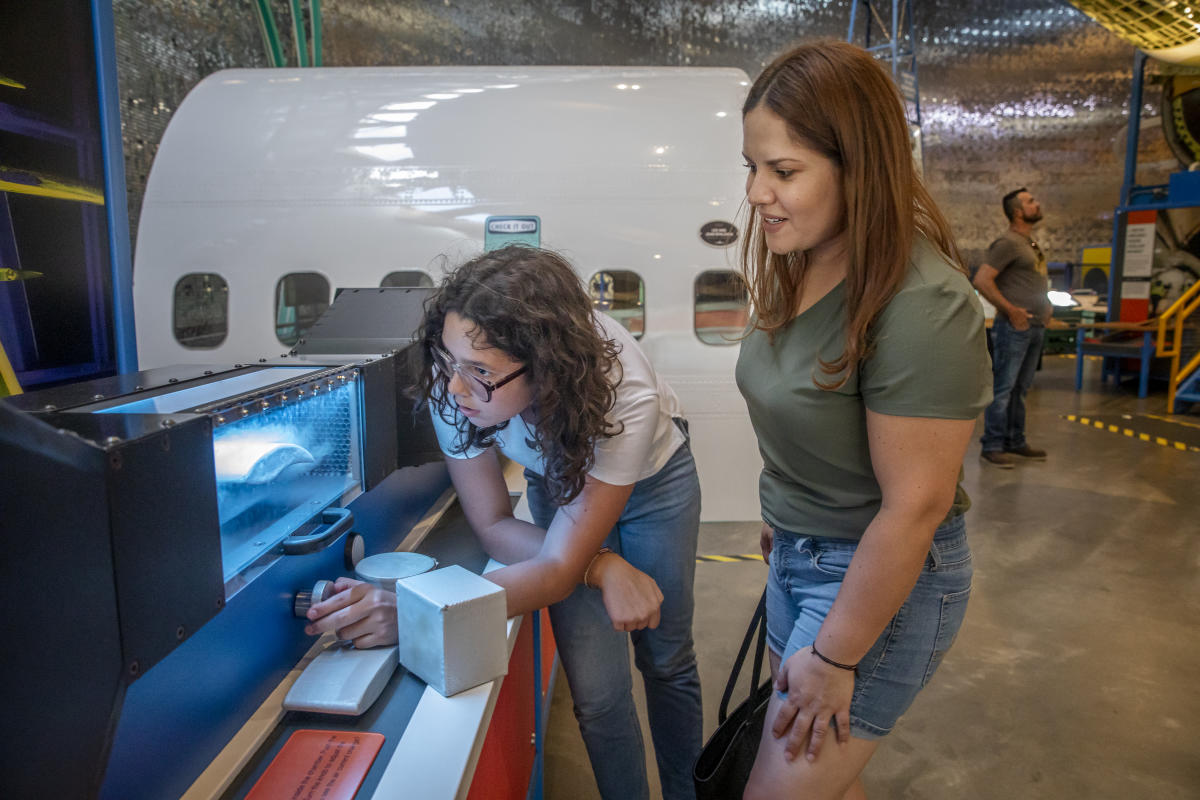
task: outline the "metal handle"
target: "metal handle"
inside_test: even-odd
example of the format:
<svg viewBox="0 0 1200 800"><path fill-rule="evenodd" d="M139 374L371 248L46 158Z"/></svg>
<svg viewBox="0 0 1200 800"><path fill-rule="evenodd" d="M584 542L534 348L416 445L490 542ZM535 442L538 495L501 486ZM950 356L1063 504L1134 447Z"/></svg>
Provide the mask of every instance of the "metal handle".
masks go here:
<svg viewBox="0 0 1200 800"><path fill-rule="evenodd" d="M327 508L320 515L323 527L311 534L300 536L291 536L284 540L282 545L284 553L290 555L301 555L314 552L324 548L338 538L352 527L354 520L352 512L346 508Z"/></svg>

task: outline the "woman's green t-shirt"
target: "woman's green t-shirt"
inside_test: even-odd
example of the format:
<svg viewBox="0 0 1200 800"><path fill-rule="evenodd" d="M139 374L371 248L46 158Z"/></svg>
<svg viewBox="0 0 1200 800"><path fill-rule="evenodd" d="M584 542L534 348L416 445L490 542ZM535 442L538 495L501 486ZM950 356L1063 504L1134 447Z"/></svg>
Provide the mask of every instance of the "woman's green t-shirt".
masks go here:
<svg viewBox="0 0 1200 800"><path fill-rule="evenodd" d="M839 389L820 390L813 378L829 383L833 377L821 371L818 358L831 362L844 352L846 319L844 282L777 332L772 345L763 331L755 330L742 342L736 370L737 384L746 401L764 464L759 483L763 520L780 529L804 535L859 539L881 506L881 491L872 469L866 429L866 409L886 415L956 419L975 419L991 400L992 373L986 345L982 308L967 278L929 244L919 240L904 282L873 324L869 356ZM963 513L971 504L960 484L949 517Z"/></svg>

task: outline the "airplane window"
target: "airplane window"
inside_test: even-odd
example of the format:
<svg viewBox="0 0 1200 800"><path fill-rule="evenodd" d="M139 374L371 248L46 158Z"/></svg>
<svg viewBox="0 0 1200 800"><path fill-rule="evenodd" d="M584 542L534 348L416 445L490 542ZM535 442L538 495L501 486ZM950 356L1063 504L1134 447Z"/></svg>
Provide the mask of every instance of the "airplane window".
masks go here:
<svg viewBox="0 0 1200 800"><path fill-rule="evenodd" d="M392 272L385 276L380 284L381 287L428 288L435 286L432 278L424 272L415 270L403 270Z"/></svg>
<svg viewBox="0 0 1200 800"><path fill-rule="evenodd" d="M594 273L588 281L588 288L594 307L604 312L619 322L638 339L643 338L645 327L645 294L644 283L637 273L625 270L607 270Z"/></svg>
<svg viewBox="0 0 1200 800"><path fill-rule="evenodd" d="M330 284L323 275L313 272L288 273L278 282L276 292L275 315L276 336L281 343L290 346L295 345L303 334L316 320L330 304Z"/></svg>
<svg viewBox="0 0 1200 800"><path fill-rule="evenodd" d="M228 332L228 285L221 276L211 273L191 273L181 277L175 285L173 311L173 330L176 340L185 348L200 349L215 348L225 340Z"/></svg>
<svg viewBox="0 0 1200 800"><path fill-rule="evenodd" d="M694 284L694 326L697 337L705 344L716 345L736 345L749 319L749 295L743 279L739 273L731 270L711 270L700 273Z"/></svg>

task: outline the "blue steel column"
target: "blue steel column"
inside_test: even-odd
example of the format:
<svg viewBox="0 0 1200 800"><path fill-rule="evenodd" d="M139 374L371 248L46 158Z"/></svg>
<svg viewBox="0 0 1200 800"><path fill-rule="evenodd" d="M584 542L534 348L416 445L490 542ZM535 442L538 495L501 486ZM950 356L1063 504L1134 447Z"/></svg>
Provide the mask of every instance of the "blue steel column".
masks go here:
<svg viewBox="0 0 1200 800"><path fill-rule="evenodd" d="M893 79L898 82L899 74L898 57L899 59L899 39L900 35L899 24L899 6L900 0L892 0L892 12L891 23L892 35L890 43L891 61L891 67Z"/></svg>
<svg viewBox="0 0 1200 800"><path fill-rule="evenodd" d="M907 28L910 51L910 65L913 76L914 87L919 89L919 83L918 62L916 56L916 47L914 27L914 21L913 0L907 0ZM914 108L916 118L915 122L919 129L922 125L921 108L919 90L914 92Z"/></svg>
<svg viewBox="0 0 1200 800"><path fill-rule="evenodd" d="M1123 255L1118 253L1120 238L1121 221L1127 214L1132 191L1135 184L1144 80L1144 71L1147 57L1143 51L1135 50L1130 100L1124 175L1118 204L1114 214L1109 276L1107 321L1116 321L1120 318L1119 295L1120 277L1117 272L1123 273Z"/></svg>
<svg viewBox="0 0 1200 800"><path fill-rule="evenodd" d="M114 341L118 373L137 372L136 340L133 309L131 253L120 114L119 92L116 67L114 26L111 0L91 0L99 106L109 251L112 276Z"/></svg>

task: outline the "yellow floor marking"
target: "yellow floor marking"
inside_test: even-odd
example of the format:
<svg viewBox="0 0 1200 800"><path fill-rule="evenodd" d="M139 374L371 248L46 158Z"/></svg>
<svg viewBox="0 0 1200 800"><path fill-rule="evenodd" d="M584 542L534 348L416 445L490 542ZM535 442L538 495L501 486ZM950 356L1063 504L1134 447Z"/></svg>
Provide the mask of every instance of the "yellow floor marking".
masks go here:
<svg viewBox="0 0 1200 800"><path fill-rule="evenodd" d="M1129 428L1124 428L1118 425L1104 422L1099 420L1092 420L1086 417L1079 417L1072 414L1062 416L1069 421L1076 422L1089 427L1114 433L1118 433L1130 438L1137 438L1142 441L1155 443L1161 446L1169 447L1180 451L1200 453L1200 447L1179 441L1173 441L1163 437L1135 431Z"/></svg>
<svg viewBox="0 0 1200 800"><path fill-rule="evenodd" d="M1146 417L1170 423L1197 429L1200 429L1200 424L1185 421L1165 416L1150 414L1145 414Z"/></svg>
<svg viewBox="0 0 1200 800"><path fill-rule="evenodd" d="M735 555L697 555L696 560L703 562L734 563L744 561L763 561L761 554L739 554Z"/></svg>

